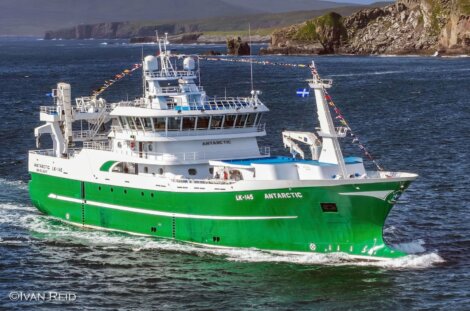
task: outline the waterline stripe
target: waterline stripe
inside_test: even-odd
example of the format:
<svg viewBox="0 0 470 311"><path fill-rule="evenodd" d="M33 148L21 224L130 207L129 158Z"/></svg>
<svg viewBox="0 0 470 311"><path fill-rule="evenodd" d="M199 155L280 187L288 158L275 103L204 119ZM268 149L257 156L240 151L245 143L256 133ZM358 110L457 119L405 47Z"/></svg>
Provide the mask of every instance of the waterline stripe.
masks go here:
<svg viewBox="0 0 470 311"><path fill-rule="evenodd" d="M357 192L343 193L339 193L340 195L357 196L363 196L374 197L383 200L385 200L388 195L394 191L387 190L385 191L367 191Z"/></svg>
<svg viewBox="0 0 470 311"><path fill-rule="evenodd" d="M295 219L299 216L221 216L199 215L192 214L174 213L151 210L117 205L93 201L88 200L84 200L57 195L52 193L48 195L49 198L64 201L76 203L81 204L87 204L99 207L118 210L151 215L170 217L181 218L200 219L223 220L261 220L284 219Z"/></svg>

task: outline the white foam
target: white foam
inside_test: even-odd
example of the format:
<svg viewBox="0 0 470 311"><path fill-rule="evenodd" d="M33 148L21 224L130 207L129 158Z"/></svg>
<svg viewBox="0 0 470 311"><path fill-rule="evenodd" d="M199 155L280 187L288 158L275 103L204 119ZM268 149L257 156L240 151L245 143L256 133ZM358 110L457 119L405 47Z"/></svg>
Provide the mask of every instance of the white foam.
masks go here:
<svg viewBox="0 0 470 311"><path fill-rule="evenodd" d="M207 255L221 257L229 261L252 263L264 262L269 263L289 263L307 265L346 266L350 265L379 267L386 269L418 269L429 268L444 261L437 253L419 254L413 254L397 259L392 259L381 261L361 261L357 258L344 253L332 253L328 254L312 253L284 253L276 251L265 251L256 249L218 248L208 247L201 245L186 243L182 243L168 239L163 239L90 229L84 229L62 223L51 217L32 213L35 209L30 206L19 206L12 204L1 204L0 223L5 220L19 225L46 240L77 243L85 246L100 247L104 249L128 249L135 252L154 251L167 251L183 253L199 256ZM416 251L424 249L422 240L400 244L393 247L401 247L405 251Z"/></svg>
<svg viewBox="0 0 470 311"><path fill-rule="evenodd" d="M2 178L0 178L0 184L16 188L23 190L27 190L28 188L28 184L20 180L9 180Z"/></svg>
<svg viewBox="0 0 470 311"><path fill-rule="evenodd" d="M406 71L377 71L373 72L365 72L359 73L341 74L334 74L328 76L330 77L346 77L357 76L376 75L383 75L401 73L406 73Z"/></svg>
<svg viewBox="0 0 470 311"><path fill-rule="evenodd" d="M426 251L425 246L424 248L425 242L421 239L420 239L413 241L404 243L394 244L393 247L394 248L404 252L408 254L413 254L422 253Z"/></svg>

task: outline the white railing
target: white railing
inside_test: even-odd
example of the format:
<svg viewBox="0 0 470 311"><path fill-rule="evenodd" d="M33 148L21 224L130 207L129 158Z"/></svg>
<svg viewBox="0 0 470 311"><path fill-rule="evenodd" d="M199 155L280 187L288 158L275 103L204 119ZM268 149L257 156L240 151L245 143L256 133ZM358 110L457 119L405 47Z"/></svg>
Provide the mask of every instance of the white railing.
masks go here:
<svg viewBox="0 0 470 311"><path fill-rule="evenodd" d="M145 108L149 106L147 105L149 104L145 103L145 100L141 98L131 101L121 101L117 103L116 102L116 107L136 107Z"/></svg>
<svg viewBox="0 0 470 311"><path fill-rule="evenodd" d="M178 179L171 179L171 182L189 184L219 184L224 185L233 184L237 182L238 181L231 180L211 179L191 179L182 178Z"/></svg>
<svg viewBox="0 0 470 311"><path fill-rule="evenodd" d="M177 77L192 77L196 75L197 74L193 71L175 71L161 72L149 71L145 71L145 76L152 78L158 78Z"/></svg>
<svg viewBox="0 0 470 311"><path fill-rule="evenodd" d="M162 94L179 93L188 92L199 91L199 92L203 91L203 87L202 86L192 86L186 85L184 86L164 87L157 88L157 93ZM195 89L191 89L194 88L195 87Z"/></svg>
<svg viewBox="0 0 470 311"><path fill-rule="evenodd" d="M107 139L108 135L104 133L94 134L93 133L91 130L80 130L78 131L73 131L72 134L73 140L83 140L90 139L103 140Z"/></svg>
<svg viewBox="0 0 470 311"><path fill-rule="evenodd" d="M246 98L232 97L220 99L215 97L211 98L206 98L201 104L197 103L190 103L188 106L177 106L173 109L178 110L237 110L244 108L251 108L263 105L260 100L253 100L253 98ZM188 107L184 109L183 107Z"/></svg>
<svg viewBox="0 0 470 311"><path fill-rule="evenodd" d="M255 131L257 132L261 132L265 131L266 123L261 123L256 126L243 127L223 128L200 129L182 130L172 130L164 131L166 130L158 131L151 130L145 131L141 130L137 131L134 129L124 129L120 126L111 126L111 130L119 133L128 132L135 136L165 137L176 137L195 136L216 135L227 134L250 133Z"/></svg>
<svg viewBox="0 0 470 311"><path fill-rule="evenodd" d="M106 142L98 141L93 141L91 142L84 142L83 144L83 148L86 149L100 150L107 151L112 151L112 149L110 145L106 140Z"/></svg>
<svg viewBox="0 0 470 311"><path fill-rule="evenodd" d="M242 150L238 150L235 155L233 151L223 154L219 151L205 152L191 152L169 153L162 153L143 151L142 152L116 149L112 150L114 153L133 157L158 161L171 162L181 162L200 161L217 160L239 158L252 158L262 156L270 156L270 147L259 147L259 154L254 154L252 149ZM84 144L84 148L99 150L111 151L109 145L101 142L88 142Z"/></svg>
<svg viewBox="0 0 470 311"><path fill-rule="evenodd" d="M57 157L55 151L52 149L42 149L40 150L30 150L29 153L34 154L42 155L44 156ZM82 149L78 148L70 148L72 149L68 149L66 153L62 154L61 158L71 158Z"/></svg>
<svg viewBox="0 0 470 311"><path fill-rule="evenodd" d="M58 113L57 106L40 106L40 113L43 113L53 115L58 115Z"/></svg>

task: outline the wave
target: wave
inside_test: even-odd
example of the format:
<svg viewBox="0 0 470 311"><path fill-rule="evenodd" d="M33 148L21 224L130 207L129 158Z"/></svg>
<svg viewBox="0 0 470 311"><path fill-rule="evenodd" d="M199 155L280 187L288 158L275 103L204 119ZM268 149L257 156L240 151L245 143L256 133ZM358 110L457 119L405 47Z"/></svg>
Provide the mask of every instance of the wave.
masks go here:
<svg viewBox="0 0 470 311"><path fill-rule="evenodd" d="M23 190L27 190L28 188L28 183L21 180L9 180L2 178L0 178L0 185L5 186L11 187Z"/></svg>
<svg viewBox="0 0 470 311"><path fill-rule="evenodd" d="M417 255L413 254L397 259L392 259L381 261L363 261L344 253L319 254L315 253L285 253L277 251L268 251L256 249L232 248L217 248L165 239L92 229L84 229L63 223L46 216L33 216L29 215L20 220L24 224L34 233L43 239L81 244L85 246L100 247L104 249L127 249L134 252L157 251L182 253L199 256L209 255L223 258L229 261L252 263L266 262L271 263L288 263L308 265L347 266L351 265L380 267L387 269L418 269L429 268L445 261L436 253L423 254Z"/></svg>
<svg viewBox="0 0 470 311"><path fill-rule="evenodd" d="M392 245L396 248L411 254L398 259L389 259L382 261L365 261L344 253L331 253L327 254L311 253L285 253L277 251L268 251L256 249L236 248L219 248L139 235L127 234L118 232L93 229L85 229L65 223L52 217L40 214L33 206L10 203L0 204L0 224L12 225L28 230L27 239L23 232L13 240L6 241L7 244L13 244L31 243L30 236L44 241L51 241L69 244L77 244L87 247L98 247L104 250L114 249L135 252L155 251L168 252L175 252L198 256L211 256L220 257L230 261L250 263L287 263L305 265L348 266L368 266L389 269L419 269L430 268L445 261L436 253L417 254L425 251L423 240L419 240ZM5 243L1 240L0 245ZM15 181L14 185L18 185Z"/></svg>
<svg viewBox="0 0 470 311"><path fill-rule="evenodd" d="M357 73L341 74L338 74L328 75L328 77L345 77L358 76L377 75L398 74L396 73L405 73L408 71L377 71L373 72L369 72Z"/></svg>

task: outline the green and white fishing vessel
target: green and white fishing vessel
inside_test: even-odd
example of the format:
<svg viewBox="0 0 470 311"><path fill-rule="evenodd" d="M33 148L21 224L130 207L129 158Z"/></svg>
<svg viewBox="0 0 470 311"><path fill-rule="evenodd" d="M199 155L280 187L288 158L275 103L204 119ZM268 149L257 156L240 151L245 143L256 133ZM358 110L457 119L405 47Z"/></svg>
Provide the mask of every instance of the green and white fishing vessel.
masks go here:
<svg viewBox="0 0 470 311"><path fill-rule="evenodd" d="M135 100L109 103L98 96L76 98L73 105L70 84L59 83L53 93L55 105L41 107L40 120L46 122L34 130L39 145L41 135L50 134L53 149L38 149L29 151L30 193L32 202L42 212L77 226L125 232L200 244L209 247L247 248L296 253L346 253L354 258L377 259L396 258L407 254L391 248L385 243L382 233L385 220L395 202L417 175L403 172L367 171L360 157L344 157L338 140L347 134L348 127L335 127L326 96L326 89L332 86L332 80L322 80L315 71L308 83L314 93L319 123L317 132L283 131L283 144L290 149L293 157L271 156L269 147L259 147L257 138L266 135L263 117L269 110L259 98L260 92L253 90L248 97L208 97L199 82L199 64L197 56L171 55L166 38L158 38L159 56L146 56L143 60L143 96ZM306 144L312 159L306 159L300 144Z"/></svg>

